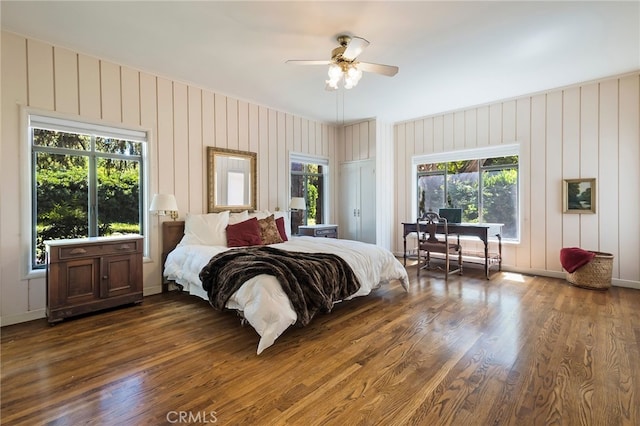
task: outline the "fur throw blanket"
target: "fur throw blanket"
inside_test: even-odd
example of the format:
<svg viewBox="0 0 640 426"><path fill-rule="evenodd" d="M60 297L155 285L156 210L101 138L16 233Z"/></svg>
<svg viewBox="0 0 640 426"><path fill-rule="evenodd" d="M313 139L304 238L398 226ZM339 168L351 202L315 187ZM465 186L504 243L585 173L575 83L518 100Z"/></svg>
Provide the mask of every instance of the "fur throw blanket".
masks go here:
<svg viewBox="0 0 640 426"><path fill-rule="evenodd" d="M317 312L330 312L334 302L342 300L359 291L360 285L357 277L345 260L336 255L327 253L307 253L286 251L267 246L260 246L226 251L213 257L199 274L203 287L207 292L211 305L218 310L222 310L233 293L239 289L244 282L260 274L268 274L276 277L290 300L301 325L307 325Z"/></svg>

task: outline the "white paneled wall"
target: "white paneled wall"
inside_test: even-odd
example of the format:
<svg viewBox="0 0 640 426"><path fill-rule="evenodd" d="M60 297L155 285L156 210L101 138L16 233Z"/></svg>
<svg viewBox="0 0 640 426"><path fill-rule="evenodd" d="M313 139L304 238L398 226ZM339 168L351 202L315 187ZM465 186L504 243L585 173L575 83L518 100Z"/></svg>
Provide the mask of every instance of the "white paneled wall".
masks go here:
<svg viewBox="0 0 640 426"><path fill-rule="evenodd" d="M410 190L412 182L411 159L414 155L518 142L521 146L520 166L522 207L521 243L504 245L504 263L507 268L519 271L563 276L558 254L563 247L578 246L586 249L613 253L615 257L613 273L614 284L640 288L640 162L640 73L607 79L456 112L447 113L396 124L395 129L396 204L394 232L394 252L402 252L401 222L416 219L411 209L413 195ZM563 178L597 178L597 214L563 214L562 196Z"/></svg>
<svg viewBox="0 0 640 426"><path fill-rule="evenodd" d="M147 73L6 32L2 32L2 132L0 166L0 321L6 324L44 316L45 298L45 282L43 274L26 277L24 241L29 239L22 219L30 216L24 203L29 191L16 185L17 178L29 182L25 172L29 159L24 147L24 135L20 120L21 108L27 107L72 118L149 130L149 197L156 192L175 193L182 219L187 212L201 213L206 211L206 146L213 146L257 152L258 172L258 209L271 209L287 207L289 194L288 155L290 151L328 157L333 163L336 153L336 127L235 99L183 83ZM161 289L160 244L160 222L153 215L150 219L150 260L144 267L145 295Z"/></svg>

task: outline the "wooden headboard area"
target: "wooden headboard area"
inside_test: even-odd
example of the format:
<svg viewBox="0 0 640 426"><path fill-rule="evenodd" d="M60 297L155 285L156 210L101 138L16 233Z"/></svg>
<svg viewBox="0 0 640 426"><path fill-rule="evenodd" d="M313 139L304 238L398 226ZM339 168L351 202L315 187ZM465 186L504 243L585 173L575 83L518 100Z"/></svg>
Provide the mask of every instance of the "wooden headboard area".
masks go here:
<svg viewBox="0 0 640 426"><path fill-rule="evenodd" d="M184 234L185 226L185 221L166 221L162 223L162 268L164 269L165 262L168 255L177 245L181 240ZM163 278L163 291L166 291L165 284Z"/></svg>

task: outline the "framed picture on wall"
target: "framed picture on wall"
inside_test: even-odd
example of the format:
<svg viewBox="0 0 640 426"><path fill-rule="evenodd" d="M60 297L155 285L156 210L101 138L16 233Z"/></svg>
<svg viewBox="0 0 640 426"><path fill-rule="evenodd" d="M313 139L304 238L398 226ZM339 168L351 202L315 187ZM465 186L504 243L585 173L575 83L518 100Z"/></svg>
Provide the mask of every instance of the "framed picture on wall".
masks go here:
<svg viewBox="0 0 640 426"><path fill-rule="evenodd" d="M563 199L564 209L564 213L596 213L596 178L589 178L587 179L565 179L564 182Z"/></svg>

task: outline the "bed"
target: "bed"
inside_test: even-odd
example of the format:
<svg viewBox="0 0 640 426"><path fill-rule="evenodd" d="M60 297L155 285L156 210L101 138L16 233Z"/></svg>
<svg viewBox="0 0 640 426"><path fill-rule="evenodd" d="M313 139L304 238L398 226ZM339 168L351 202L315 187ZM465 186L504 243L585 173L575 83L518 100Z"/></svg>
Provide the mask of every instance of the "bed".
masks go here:
<svg viewBox="0 0 640 426"><path fill-rule="evenodd" d="M264 250L301 257L308 255L313 258L313 253L328 254L349 265L359 284L350 295L343 294L335 303L370 294L373 290L384 284L398 280L406 292L410 288L406 270L390 251L375 245L355 241L291 235L282 212L261 211L252 213L244 212L234 214L227 212L196 215L188 214L185 221L166 222L163 237L164 278L179 285L184 291L208 301L215 307L205 287L211 285L207 281L209 276L204 273L210 262L241 251ZM272 345L287 328L301 321L281 283L274 275L260 274L242 281L240 287L229 296L223 308L238 311L243 319L251 325L260 336L257 351L258 355ZM263 245L245 235L247 224L259 222ZM275 222L279 237L265 234L265 222L269 231L273 232Z"/></svg>

